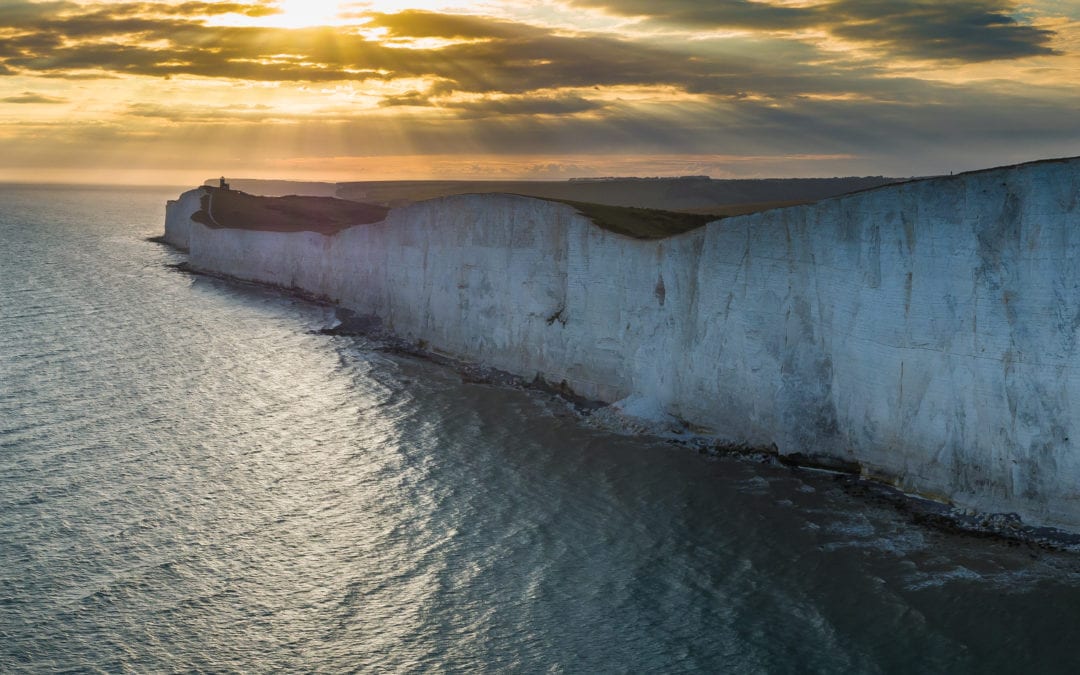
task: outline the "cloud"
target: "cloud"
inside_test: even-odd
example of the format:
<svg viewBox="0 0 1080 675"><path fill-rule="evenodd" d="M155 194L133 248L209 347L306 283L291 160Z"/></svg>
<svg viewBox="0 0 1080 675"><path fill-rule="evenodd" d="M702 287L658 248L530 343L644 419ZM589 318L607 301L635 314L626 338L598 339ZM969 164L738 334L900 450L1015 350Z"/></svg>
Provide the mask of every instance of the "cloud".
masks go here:
<svg viewBox="0 0 1080 675"><path fill-rule="evenodd" d="M1027 62L1008 63L1009 82L996 77L1003 64L969 65L1041 54L1070 47L1035 23L1012 16L1005 0L917 2L913 0L825 0L817 5L785 6L739 0L728 2L575 0L629 17L641 17L633 29L583 30L488 17L413 10L396 13L364 12L349 28L287 28L223 25L206 17L273 11L272 3L31 3L0 0L0 88L0 95L27 103L42 90L94 105L35 109L35 118L54 112L47 129L30 120L0 120L0 154L52 146L54 155L39 151L40 161L64 162L62 153L79 144L100 148L153 144L183 157L195 136L224 158L241 156L254 162L328 151L350 156L431 152L458 153L713 153L726 155L912 157L933 167L963 153L1066 151L1078 143L1074 119L1080 96L1071 84L1070 56L1040 60L1039 67L1062 70L1059 87L1022 81ZM903 75L934 61L932 77L946 74L961 85ZM957 72L978 68L982 77L965 82Z"/></svg>
<svg viewBox="0 0 1080 675"><path fill-rule="evenodd" d="M1012 4L998 0L941 0L932 3L916 0L836 0L829 7L839 13L843 20L830 27L831 34L847 39L874 43L884 46L891 54L915 58L977 62L1055 53L1049 45L1055 33L1051 31L1022 24L1007 13Z"/></svg>
<svg viewBox="0 0 1080 675"><path fill-rule="evenodd" d="M816 12L814 8L778 5L752 0L723 0L708 2L693 0L665 0L661 3L650 0L571 0L570 5L602 9L614 14L645 19L659 23L675 24L700 28L718 27L772 31L804 28L814 23Z"/></svg>
<svg viewBox="0 0 1080 675"><path fill-rule="evenodd" d="M175 122L210 124L232 123L237 121L248 122L260 122L288 117L268 106L259 104L250 105L246 104L219 106L191 105L182 106L153 103L132 103L127 108L127 114L135 117L144 118L163 119ZM295 115L292 119L301 119Z"/></svg>
<svg viewBox="0 0 1080 675"><path fill-rule="evenodd" d="M429 96L416 90L411 90L402 94L386 96L379 103L380 107L430 107L435 105Z"/></svg>
<svg viewBox="0 0 1080 675"><path fill-rule="evenodd" d="M506 39L527 37L536 30L528 25L484 16L447 14L420 10L406 10L396 13L368 13L357 16L368 20L366 26L387 29L389 37L410 38L437 37L451 39Z"/></svg>
<svg viewBox="0 0 1080 675"><path fill-rule="evenodd" d="M1075 123L1076 98L1066 102L1024 100L968 89L936 91L936 104L808 99L780 105L767 100L707 100L687 106L641 107L615 102L591 114L519 115L475 115L423 108L351 113L346 106L313 114L301 111L291 114L249 106L208 104L198 96L138 104L121 116L98 124L59 118L47 123L25 118L16 127L0 121L0 163L31 157L43 166L72 166L74 147L88 167L105 157L180 166L197 161L202 166L266 167L268 162L291 157L308 157L317 165L321 156L367 158L361 165L380 168L379 156L423 153L469 157L486 154L546 157L570 155L682 155L855 157L827 164L827 175L865 173L907 176L985 166L1080 151ZM821 162L774 162L767 170L769 175L811 173ZM626 169L621 173L654 173L644 161L639 169ZM719 173L719 169L703 168L682 173ZM199 139L199 153L191 154L192 137Z"/></svg>
<svg viewBox="0 0 1080 675"><path fill-rule="evenodd" d="M49 96L28 91L25 91L20 94L0 98L0 102L4 103L19 104L58 104L67 102L66 98Z"/></svg>
<svg viewBox="0 0 1080 675"><path fill-rule="evenodd" d="M535 115L555 115L560 116L600 110L606 107L604 103L573 95L563 95L559 96L515 96L465 101L451 103L448 107L461 111L472 117Z"/></svg>
<svg viewBox="0 0 1080 675"><path fill-rule="evenodd" d="M200 17L226 12L253 15L278 11L268 2L125 3L82 5L62 1L45 3L6 3L0 11L0 30L10 36L0 43L0 74L22 73L67 78L117 75L167 77L182 75L270 82L315 82L426 79L431 89L422 94L386 97L382 106L432 106L431 99L456 93L513 96L563 89L635 87L670 87L689 94L739 98L760 94L775 98L856 92L879 95L903 85L881 79L879 65L848 63L805 42L769 34L671 44L656 39L562 30L494 18L412 10L395 13L368 12L358 16L366 29L383 29L388 43L355 32L323 27L298 29L209 25ZM964 0L961 12L955 0L945 0L933 5L917 0L831 0L825 5L794 7L742 0L712 4L677 0L661 3L632 0L575 0L630 15L649 14L657 21L776 30L825 25L834 35L921 59L958 59L974 61L1048 52L1049 32L1019 23L999 11L1004 0ZM400 44L428 37L450 42L433 47ZM578 99L565 113L581 112L585 96ZM459 108L462 114L482 114L483 110Z"/></svg>
<svg viewBox="0 0 1080 675"><path fill-rule="evenodd" d="M437 99L414 90L400 95L386 97L380 103L380 107L434 107L457 112L460 118L475 119L489 117L501 117L526 115L561 116L601 110L606 107L605 103L570 94L556 95L486 97L479 99L456 100L450 99Z"/></svg>
<svg viewBox="0 0 1080 675"><path fill-rule="evenodd" d="M184 16L199 15L211 16L229 14L235 14L253 17L262 17L280 14L280 9L271 1L259 1L247 3L190 1L174 5L150 5L145 3L133 6L138 8L134 11L149 12L160 12Z"/></svg>
<svg viewBox="0 0 1080 675"><path fill-rule="evenodd" d="M32 2L25 0L8 0L0 5L0 22L9 23L36 21L44 17L87 16L174 16L191 17L235 14L257 17L277 14L281 12L272 0L255 0L251 2L213 1L192 1L177 3L153 2L114 2L95 4L87 4L65 0L47 0L43 2Z"/></svg>
<svg viewBox="0 0 1080 675"><path fill-rule="evenodd" d="M460 39L464 36L480 41L457 42L441 47L403 49L333 28L283 29L276 28L214 26L191 20L129 15L138 4L52 17L48 12L22 12L18 24L0 22L0 28L15 34L0 47L0 58L9 69L28 73L59 74L90 71L162 77L180 75L289 82L361 81L371 79L427 78L438 82L438 93L462 92L516 94L563 87L674 86L735 95L739 92L725 82L724 75L736 75L691 54L651 44L594 34L565 35L541 26L423 12L407 12L402 15L370 14L371 26L388 28L392 37Z"/></svg>
<svg viewBox="0 0 1080 675"><path fill-rule="evenodd" d="M832 0L806 6L778 5L763 1L729 0L722 2L701 2L697 0L669 0L659 3L648 0L571 0L572 5L601 9L614 14L641 18L652 23L716 29L748 29L762 31L824 30L833 36L874 45L894 56L934 60L974 62L1017 58L1055 53L1050 44L1054 36L1052 31L1021 23L1012 13L1017 5L1011 0Z"/></svg>

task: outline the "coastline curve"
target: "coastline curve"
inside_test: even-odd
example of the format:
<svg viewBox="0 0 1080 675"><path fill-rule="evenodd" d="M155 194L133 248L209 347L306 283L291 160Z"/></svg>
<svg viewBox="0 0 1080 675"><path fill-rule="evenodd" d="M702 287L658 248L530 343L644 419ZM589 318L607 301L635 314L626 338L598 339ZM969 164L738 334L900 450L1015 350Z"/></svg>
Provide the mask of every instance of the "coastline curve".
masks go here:
<svg viewBox="0 0 1080 675"><path fill-rule="evenodd" d="M387 331L439 354L560 385L586 398L619 404L634 415L682 420L697 432L733 445L773 448L782 456L857 466L864 476L967 510L1017 514L1026 524L1080 531L1080 265L1080 159L1014 166L903 183L792 207L727 218L675 237L642 241L599 229L571 206L527 197L493 194L446 197L391 210L381 222L348 227L335 234L211 228L190 219L199 207L199 190L189 191L167 207L166 241L189 251L191 268L310 292L363 315L376 316Z"/></svg>

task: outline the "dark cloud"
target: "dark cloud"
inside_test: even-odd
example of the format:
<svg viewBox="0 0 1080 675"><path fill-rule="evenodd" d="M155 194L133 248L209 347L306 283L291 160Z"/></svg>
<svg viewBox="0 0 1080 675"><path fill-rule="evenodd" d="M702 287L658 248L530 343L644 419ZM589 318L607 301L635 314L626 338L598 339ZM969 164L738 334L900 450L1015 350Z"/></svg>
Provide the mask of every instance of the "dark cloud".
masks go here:
<svg viewBox="0 0 1080 675"><path fill-rule="evenodd" d="M0 74L18 72L66 78L124 74L163 77L182 75L262 81L321 82L424 78L435 82L429 92L386 98L385 106L427 106L454 93L513 96L570 88L668 87L694 94L742 99L758 94L780 99L817 94L869 93L879 97L903 85L879 78L873 66L823 62L822 54L806 43L766 37L698 41L677 45L585 33L569 34L544 27L489 18L420 11L364 14L368 27L386 29L391 44L332 28L296 29L214 26L185 14L258 13L276 11L269 2L190 2L179 5L124 3L85 6L67 2L31 3L2 4L0 29L10 35L0 45ZM833 29L838 35L890 46L895 52L926 58L988 59L1005 53L1038 52L1049 35L992 10L1001 0L968 0L965 13L950 11L956 0L930 5L914 0L831 0ZM722 25L792 27L822 23L822 7L794 8L741 0L713 3L623 1L611 9L631 14L651 12L659 19ZM533 95L520 99L522 111L540 103L535 114L582 112L586 98L542 100ZM402 48L400 42L418 38L442 38L457 42L438 48ZM460 113L483 114L484 106ZM580 5L610 0L577 0Z"/></svg>
<svg viewBox="0 0 1080 675"><path fill-rule="evenodd" d="M531 115L564 115L595 111L606 107L604 103L576 96L568 95L566 96L542 96L538 97L518 96L457 102L450 105L453 109L462 111L473 117Z"/></svg>
<svg viewBox="0 0 1080 675"><path fill-rule="evenodd" d="M388 96L382 99L379 104L382 107L431 107L435 105L429 96L421 92L415 90L411 90L402 94Z"/></svg>
<svg viewBox="0 0 1080 675"><path fill-rule="evenodd" d="M73 2L67 2L66 0L39 2L31 2L14 0L10 1L0 2L0 25L7 27L16 27L20 25L41 21L42 17L55 16L65 12L86 11L83 7Z"/></svg>
<svg viewBox="0 0 1080 675"><path fill-rule="evenodd" d="M381 13L358 15L368 19L367 26L387 29L389 38L407 38L434 37L452 39L503 39L527 37L536 30L529 25L480 16L446 14L417 10L406 10L398 13L386 14Z"/></svg>
<svg viewBox="0 0 1080 675"><path fill-rule="evenodd" d="M659 2L652 0L571 0L570 4L582 7L599 8L615 14L646 19L658 22L703 28L721 27L760 30L788 30L802 28L815 23L816 11L811 8L783 6L751 0L666 0Z"/></svg>
<svg viewBox="0 0 1080 675"><path fill-rule="evenodd" d="M4 58L45 52L58 48L62 45L62 36L57 33L36 32L9 37L0 42L0 58Z"/></svg>
<svg viewBox="0 0 1080 675"><path fill-rule="evenodd" d="M234 14L256 17L261 17L279 14L280 10L271 1L260 1L248 3L191 1L181 3L177 5L154 5L142 4L140 12L159 12L184 16L199 15L211 16L215 15Z"/></svg>
<svg viewBox="0 0 1080 675"><path fill-rule="evenodd" d="M372 26L388 28L393 37L475 38L479 39L438 48L400 48L331 28L292 29L210 26L193 20L114 14L109 6L78 14L22 13L18 25L0 23L0 27L16 34L0 48L0 58L9 68L45 75L91 71L156 76L189 75L269 81L324 81L429 77L439 83L432 94L459 92L516 94L567 87L670 86L734 96L740 92L730 79L742 72L736 58L727 64L711 63L691 53L594 34L562 35L544 27L422 12L407 12L402 15L370 14ZM120 5L124 13L137 5Z"/></svg>
<svg viewBox="0 0 1080 675"><path fill-rule="evenodd" d="M410 91L403 94L385 98L380 104L383 107L407 106L412 107L436 107L456 111L461 119L475 119L494 116L499 117L529 115L568 115L599 110L606 107L605 103L573 95L543 96L507 96L469 100L442 100L434 99L418 91Z"/></svg>
<svg viewBox="0 0 1080 675"><path fill-rule="evenodd" d="M56 104L68 102L65 98L49 96L29 91L25 91L20 94L10 96L0 99L0 102L16 104Z"/></svg>
<svg viewBox="0 0 1080 675"><path fill-rule="evenodd" d="M139 2L120 2L103 5L87 5L61 0L42 2L28 2L24 0L0 1L0 25L29 32L33 30L76 36L81 34L90 35L124 34L153 29L161 23L162 17L173 17L183 22L190 22L192 18L233 14L257 17L277 14L281 11L269 0L258 0L250 3L191 1L178 4Z"/></svg>
<svg viewBox="0 0 1080 675"><path fill-rule="evenodd" d="M111 73L165 77L176 75L191 75L208 77L271 81L321 82L353 79L358 80L386 77L375 71L347 71L354 64L338 63L323 67L317 67L289 59L275 59L257 52L249 56L239 43L213 50L197 47L178 46L172 49L160 49L108 42L97 42L58 48L44 53L27 54L7 59L6 64L17 69L45 74L70 74L74 71L98 70Z"/></svg>
<svg viewBox="0 0 1080 675"><path fill-rule="evenodd" d="M1012 4L998 0L947 0L930 3L917 0L837 0L828 6L844 19L829 28L833 34L847 39L881 44L892 54L915 58L977 62L1055 53L1049 44L1054 36L1053 32L1020 23L1006 12Z"/></svg>
<svg viewBox="0 0 1080 675"><path fill-rule="evenodd" d="M748 0L714 0L708 3L697 0L572 0L573 5L602 9L615 14L642 18L657 24L673 24L702 28L780 31L803 29L822 29L838 37L875 44L894 56L937 60L978 62L1054 53L1050 45L1054 32L1021 23L1011 15L1017 4L1011 0L842 0L827 0L819 4L802 7L789 7Z"/></svg>
<svg viewBox="0 0 1080 675"><path fill-rule="evenodd" d="M136 103L128 106L126 114L142 118L165 119L174 122L193 122L209 124L221 123L262 121L286 117L267 105L258 105L207 106L191 105L184 107L154 103Z"/></svg>
<svg viewBox="0 0 1080 675"><path fill-rule="evenodd" d="M145 135L183 128L220 133L224 143L235 143L235 133L287 133L343 154L392 154L418 147L444 152L571 153L623 150L640 153L865 154L868 150L939 157L959 136L988 146L1005 137L1015 147L1075 139L1075 93L1038 91L1002 93L997 84L956 86L896 76L886 62L854 62L843 54L822 52L813 43L756 30L814 27L903 56L973 61L1045 51L1050 35L1007 16L1008 3L992 0L969 0L963 13L955 0L928 3L894 0L830 0L828 21L821 6L778 8L751 2L626 2L618 10L630 16L650 12L660 21L755 28L751 35L674 42L665 34L630 39L478 17L411 11L395 14L367 13L367 27L385 29L389 43L340 29L215 26L178 11L150 8L153 3L83 6L65 2L0 4L0 74L74 79L130 76L192 76L271 82L318 82L423 79L426 87L385 98L380 105L398 108L393 115L341 109L292 114L252 107L206 107L141 103L130 107L125 119ZM199 3L190 10L209 16L213 9L270 8L269 3ZM654 88L648 101L618 100L620 88ZM444 38L452 43L438 48L406 44L417 38ZM131 130L121 126L95 128L103 134L125 134Z"/></svg>

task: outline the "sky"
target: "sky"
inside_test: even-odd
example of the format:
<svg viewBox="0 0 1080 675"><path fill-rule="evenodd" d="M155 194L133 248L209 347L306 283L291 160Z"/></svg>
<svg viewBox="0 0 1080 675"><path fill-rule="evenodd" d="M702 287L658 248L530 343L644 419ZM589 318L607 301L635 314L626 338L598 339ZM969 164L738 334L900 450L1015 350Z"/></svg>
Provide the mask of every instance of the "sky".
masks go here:
<svg viewBox="0 0 1080 675"><path fill-rule="evenodd" d="M327 1L309 0L42 1L0 0L0 181L192 184L216 175L307 180L454 179L563 179L572 177L699 175L726 177L883 175L901 177L947 173L1043 158L1080 155L1080 0L420 0Z"/></svg>

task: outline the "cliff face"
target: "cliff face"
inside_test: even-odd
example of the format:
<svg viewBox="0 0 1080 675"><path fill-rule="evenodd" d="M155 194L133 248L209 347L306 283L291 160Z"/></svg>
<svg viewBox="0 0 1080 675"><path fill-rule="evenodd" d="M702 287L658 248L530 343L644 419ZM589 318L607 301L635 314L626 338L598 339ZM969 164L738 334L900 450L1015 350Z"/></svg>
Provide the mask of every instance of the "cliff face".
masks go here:
<svg viewBox="0 0 1080 675"><path fill-rule="evenodd" d="M611 402L629 398L685 420L726 441L860 463L864 472L911 491L950 499L959 506L991 512L1017 512L1027 523L1080 529L1080 160L1034 164L903 184L803 206L726 219L680 237L646 243L600 230L565 205L506 195L453 196L392 211L384 223L352 227L334 236L214 229L189 221L200 200L193 190L169 207L166 238L189 249L193 267L248 279L301 288L382 319L386 328L427 348L522 375L566 383L581 395Z"/></svg>
<svg viewBox="0 0 1080 675"><path fill-rule="evenodd" d="M194 213L200 209L200 200L204 193L201 189L196 189L185 192L176 200L170 200L166 206L166 214L164 240L173 246L184 251L188 251L191 227L194 223L191 218Z"/></svg>

